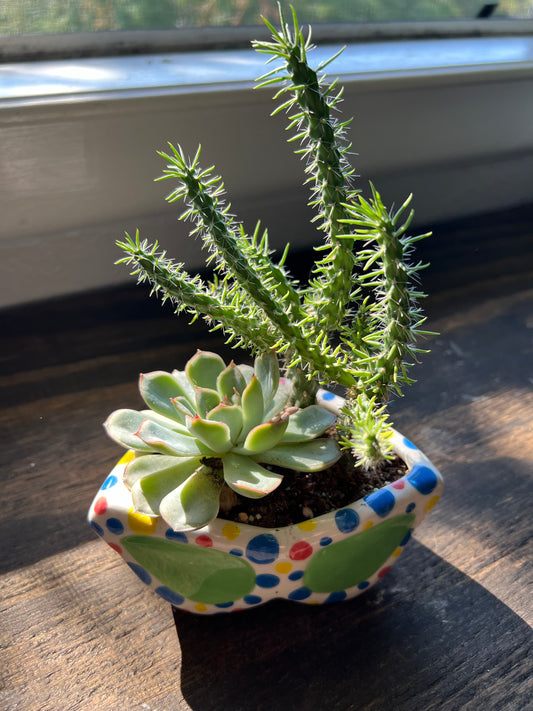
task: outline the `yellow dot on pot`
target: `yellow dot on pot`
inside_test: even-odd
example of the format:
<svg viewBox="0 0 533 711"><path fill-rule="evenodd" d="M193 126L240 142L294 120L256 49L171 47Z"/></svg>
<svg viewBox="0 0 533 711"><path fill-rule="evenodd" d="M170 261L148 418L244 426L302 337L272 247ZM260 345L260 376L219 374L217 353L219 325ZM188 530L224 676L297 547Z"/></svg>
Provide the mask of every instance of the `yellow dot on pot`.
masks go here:
<svg viewBox="0 0 533 711"><path fill-rule="evenodd" d="M129 451L124 454L124 456L119 460L118 465L125 464L126 464L133 460L135 456L135 454L133 451Z"/></svg>
<svg viewBox="0 0 533 711"><path fill-rule="evenodd" d="M132 506L128 513L128 524L130 528L134 533L142 535L149 535L154 533L156 529L158 518L149 516L136 512Z"/></svg>
<svg viewBox="0 0 533 711"><path fill-rule="evenodd" d="M292 570L293 564L289 562L281 562L275 565L275 571L281 574L287 574Z"/></svg>
<svg viewBox="0 0 533 711"><path fill-rule="evenodd" d="M426 503L425 510L426 513L430 511L437 503L439 501L440 497L441 496L437 495L433 497Z"/></svg>
<svg viewBox="0 0 533 711"><path fill-rule="evenodd" d="M227 540L231 541L238 537L240 533L240 527L233 523L229 523L223 526L222 532Z"/></svg>
<svg viewBox="0 0 533 711"><path fill-rule="evenodd" d="M363 530L367 530L371 528L374 524L374 522L373 521L369 521L363 526Z"/></svg>
<svg viewBox="0 0 533 711"><path fill-rule="evenodd" d="M401 554L403 549L400 547L399 547L392 553L393 557L397 557Z"/></svg>
<svg viewBox="0 0 533 711"><path fill-rule="evenodd" d="M309 531L307 532L314 530L317 524L316 520L309 520L303 521L297 524L298 528L299 528L304 531Z"/></svg>
<svg viewBox="0 0 533 711"><path fill-rule="evenodd" d="M204 612L207 610L207 606L206 605L202 603L199 603L195 605L195 610L198 612Z"/></svg>

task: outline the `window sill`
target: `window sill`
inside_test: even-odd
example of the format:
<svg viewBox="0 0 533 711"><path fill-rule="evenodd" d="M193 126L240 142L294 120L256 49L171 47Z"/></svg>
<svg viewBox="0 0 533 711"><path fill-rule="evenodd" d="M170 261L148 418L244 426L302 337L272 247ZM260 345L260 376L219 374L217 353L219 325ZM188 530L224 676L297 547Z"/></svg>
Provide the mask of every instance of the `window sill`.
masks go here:
<svg viewBox="0 0 533 711"><path fill-rule="evenodd" d="M37 103L114 99L125 97L247 89L253 86L255 78L265 71L265 58L251 49L237 49L121 57L89 58L0 64L0 108L29 105ZM471 75L493 79L511 75L533 75L533 36L446 39L429 39L351 44L328 68L328 72L341 78L342 82L360 82L371 83L426 78L433 81L443 77L459 81ZM329 44L317 47L312 56L316 66L335 54L342 46Z"/></svg>

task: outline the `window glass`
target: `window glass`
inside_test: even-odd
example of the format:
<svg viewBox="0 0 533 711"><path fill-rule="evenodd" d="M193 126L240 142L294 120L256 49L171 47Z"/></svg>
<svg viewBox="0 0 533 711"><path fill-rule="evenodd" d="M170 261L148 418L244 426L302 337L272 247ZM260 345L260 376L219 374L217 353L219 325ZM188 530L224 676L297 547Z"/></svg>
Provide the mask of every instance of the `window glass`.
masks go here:
<svg viewBox="0 0 533 711"><path fill-rule="evenodd" d="M0 0L0 33L6 35L60 33L90 31L189 28L204 26L236 26L261 24L261 15L275 22L277 18L277 0L14 0ZM301 23L355 23L401 21L431 21L474 18L485 12L493 17L524 19L533 18L533 2L529 0L503 0L497 3L486 3L477 0L291 0Z"/></svg>

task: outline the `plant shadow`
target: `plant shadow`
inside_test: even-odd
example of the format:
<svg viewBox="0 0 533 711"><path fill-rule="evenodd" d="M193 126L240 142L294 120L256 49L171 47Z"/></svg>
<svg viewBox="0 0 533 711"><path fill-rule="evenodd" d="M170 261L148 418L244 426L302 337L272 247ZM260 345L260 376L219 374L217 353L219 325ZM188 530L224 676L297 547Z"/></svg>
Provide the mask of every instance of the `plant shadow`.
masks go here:
<svg viewBox="0 0 533 711"><path fill-rule="evenodd" d="M266 711L271 709L312 711L318 709L393 711L420 709L463 709L472 699L488 708L524 708L528 669L526 650L532 639L530 627L495 596L422 545L414 540L401 561L388 576L388 580L352 601L317 607L280 601L238 614L223 614L207 618L173 610L182 653L181 692L193 711L219 709ZM408 559L412 556L415 572L411 573Z"/></svg>

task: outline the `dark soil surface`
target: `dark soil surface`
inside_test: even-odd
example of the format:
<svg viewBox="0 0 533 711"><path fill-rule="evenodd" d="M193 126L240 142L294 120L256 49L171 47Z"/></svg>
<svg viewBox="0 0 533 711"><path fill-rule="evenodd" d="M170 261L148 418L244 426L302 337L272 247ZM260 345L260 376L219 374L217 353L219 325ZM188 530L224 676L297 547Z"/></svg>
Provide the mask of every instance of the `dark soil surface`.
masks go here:
<svg viewBox="0 0 533 711"><path fill-rule="evenodd" d="M352 458L345 453L336 464L329 468L320 472L300 473L289 470L276 470L284 475L282 482L274 492L261 499L251 499L239 496L228 488L221 500L221 509L218 516L228 520L270 528L276 528L303 521L327 513L332 510L346 506L378 489L399 479L407 472L407 467L403 461L397 457L390 461L385 462L375 469L366 471L359 467L355 467Z"/></svg>

